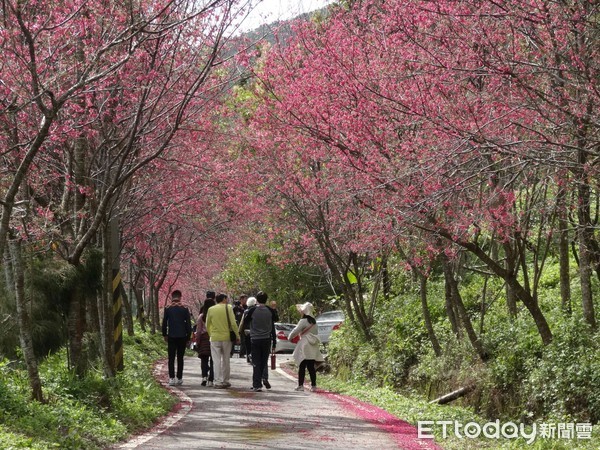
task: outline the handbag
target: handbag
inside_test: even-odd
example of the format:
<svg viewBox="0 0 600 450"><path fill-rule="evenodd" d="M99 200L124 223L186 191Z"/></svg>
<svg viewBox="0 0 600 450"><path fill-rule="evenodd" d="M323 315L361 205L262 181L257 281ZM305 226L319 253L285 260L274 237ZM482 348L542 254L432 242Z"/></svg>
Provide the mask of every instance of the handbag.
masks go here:
<svg viewBox="0 0 600 450"><path fill-rule="evenodd" d="M196 351L198 352L198 356L211 356L210 343L210 339L207 331L197 334L196 345Z"/></svg>
<svg viewBox="0 0 600 450"><path fill-rule="evenodd" d="M311 324L311 326L307 328L301 333L290 340L290 342L295 344L299 342L302 336L308 332L314 325L315 324Z"/></svg>
<svg viewBox="0 0 600 450"><path fill-rule="evenodd" d="M237 341L237 337L235 333L231 328L231 323L228 312L228 308L226 305L226 314L228 325L230 336L230 341L234 343Z"/></svg>
<svg viewBox="0 0 600 450"><path fill-rule="evenodd" d="M306 337L307 340L309 344L314 345L320 345L321 343L319 337L313 334L308 334Z"/></svg>

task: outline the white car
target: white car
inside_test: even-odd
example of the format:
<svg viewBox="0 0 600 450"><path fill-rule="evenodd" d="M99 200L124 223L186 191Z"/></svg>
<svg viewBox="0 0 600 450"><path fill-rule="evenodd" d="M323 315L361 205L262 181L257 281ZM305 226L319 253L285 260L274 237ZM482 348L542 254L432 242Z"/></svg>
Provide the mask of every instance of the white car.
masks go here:
<svg viewBox="0 0 600 450"><path fill-rule="evenodd" d="M322 343L328 343L332 331L336 330L340 327L343 322L345 318L343 311L339 310L325 312L316 317L316 321L318 326L318 334L320 339Z"/></svg>
<svg viewBox="0 0 600 450"><path fill-rule="evenodd" d="M295 350L296 344L289 341L288 338L289 333L295 328L295 324L285 323L280 323L275 323L276 341L276 346L275 353L291 353Z"/></svg>

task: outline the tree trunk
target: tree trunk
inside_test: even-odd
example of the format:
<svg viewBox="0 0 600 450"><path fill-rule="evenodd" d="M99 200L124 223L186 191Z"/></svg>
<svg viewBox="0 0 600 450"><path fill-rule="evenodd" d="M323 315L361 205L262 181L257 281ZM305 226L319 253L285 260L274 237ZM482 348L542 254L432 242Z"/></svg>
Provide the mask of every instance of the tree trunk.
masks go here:
<svg viewBox="0 0 600 450"><path fill-rule="evenodd" d="M517 298L513 289L507 282L505 285L506 297L507 309L509 314L509 318L513 321L517 318L518 311L517 306ZM510 243L505 243L503 246L505 253L505 268L507 273L511 274L515 274L516 270L515 269L516 264L515 263L514 253Z"/></svg>
<svg viewBox="0 0 600 450"><path fill-rule="evenodd" d="M4 272L6 287L8 292L12 291L11 287L15 285L14 274L12 266L12 262L11 262L9 249L5 246L4 257Z"/></svg>
<svg viewBox="0 0 600 450"><path fill-rule="evenodd" d="M427 277L426 277L420 273L418 273L420 284L420 297L424 320L428 335L434 351L435 355L438 357L442 355L442 350L434 330L428 305L427 298Z"/></svg>
<svg viewBox="0 0 600 450"><path fill-rule="evenodd" d="M509 312L509 317L513 322L517 317L518 313L517 302L517 298L512 288L509 284L505 284L506 299L508 314Z"/></svg>
<svg viewBox="0 0 600 450"><path fill-rule="evenodd" d="M136 299L137 309L137 318L140 325L141 329L145 334L146 330L146 320L144 304L145 299L143 293L143 287L140 283L141 283L141 278L142 277L138 276L134 286L133 287L133 291Z"/></svg>
<svg viewBox="0 0 600 450"><path fill-rule="evenodd" d="M451 325L452 330L457 338L460 339L461 337L461 332L457 318L454 303L452 297L452 288L449 279L445 276L445 307L448 318Z"/></svg>
<svg viewBox="0 0 600 450"><path fill-rule="evenodd" d="M391 293L391 288L392 284L389 272L389 268L388 259L387 255L382 257L382 278L383 288L384 300L389 301Z"/></svg>
<svg viewBox="0 0 600 450"><path fill-rule="evenodd" d="M592 328L596 328L596 323L591 282L591 277L593 258L592 254L593 226L591 222L590 203L590 187L586 180L580 180L578 187L578 216L579 224L578 231L579 253L579 265L583 316L586 321ZM582 155L580 163L585 163L586 156Z"/></svg>
<svg viewBox="0 0 600 450"><path fill-rule="evenodd" d="M477 243L465 241L455 240L451 234L444 230L438 230L439 234L454 242L472 253L485 263L492 272L503 279L506 283L510 285L518 299L521 300L533 318L543 343L547 345L551 343L553 338L551 330L539 306L536 298L531 295L520 283L515 273L510 273L500 264L489 256Z"/></svg>
<svg viewBox="0 0 600 450"><path fill-rule="evenodd" d="M152 281L149 287L148 304L148 318L150 329L151 334L155 334L157 330L157 324L155 319L158 315L158 311L154 312L158 307L158 295L156 291L155 287Z"/></svg>
<svg viewBox="0 0 600 450"><path fill-rule="evenodd" d="M589 249L587 245L587 239L586 232L581 225L578 232L579 238L579 256L580 266L579 266L583 316L587 323L594 328L596 327L595 315L593 303L593 299L591 279L591 274L592 270L591 263L591 257Z"/></svg>
<svg viewBox="0 0 600 450"><path fill-rule="evenodd" d="M104 372L106 377L111 378L115 377L116 373L114 346L114 328L113 305L112 282L113 282L112 269L111 239L110 234L110 226L106 224L103 235L103 248L104 252L103 265L103 288L99 298L99 313L101 326L100 331L102 346L102 353L104 365Z"/></svg>
<svg viewBox="0 0 600 450"><path fill-rule="evenodd" d="M123 312L124 310L123 319L124 325L126 329L129 336L134 336L134 331L133 320L131 302L130 304L129 298L123 285L121 282L121 292L123 304Z"/></svg>
<svg viewBox="0 0 600 450"><path fill-rule="evenodd" d="M44 402L41 380L38 371L38 367L33 348L33 341L31 333L32 324L26 306L25 283L25 274L22 257L22 248L20 239L11 239L9 243L9 249L11 256L15 282L14 286L17 311L17 321L19 328L19 337L20 343L28 373L29 382L31 390L32 398L40 402Z"/></svg>
<svg viewBox="0 0 600 450"><path fill-rule="evenodd" d="M567 217L566 193L566 189L560 189L557 200L558 208L559 242L559 256L560 278L561 303L564 311L570 316L572 312L570 281L569 258L569 225Z"/></svg>
<svg viewBox="0 0 600 450"><path fill-rule="evenodd" d="M445 276L449 282L451 290L451 296L453 304L456 306L460 320L466 332L470 342L479 357L483 361L487 360L488 356L484 349L482 344L474 329L461 297L456 280L450 263L444 254L442 257L442 262Z"/></svg>
<svg viewBox="0 0 600 450"><path fill-rule="evenodd" d="M466 395L470 392L474 390L475 385L471 385L459 389L452 392L444 395L436 399L429 402L431 404L439 404L441 405L449 403L452 401L457 399Z"/></svg>

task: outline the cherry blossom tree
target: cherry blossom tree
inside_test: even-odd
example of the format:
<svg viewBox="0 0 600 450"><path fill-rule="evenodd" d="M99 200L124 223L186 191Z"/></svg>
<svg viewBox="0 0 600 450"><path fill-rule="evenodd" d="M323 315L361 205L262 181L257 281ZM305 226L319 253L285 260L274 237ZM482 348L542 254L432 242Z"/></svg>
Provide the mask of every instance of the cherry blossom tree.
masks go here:
<svg viewBox="0 0 600 450"><path fill-rule="evenodd" d="M537 326L542 340L548 344L553 337L535 292L552 241L560 204L552 199L559 190L565 151L577 141L572 132L561 148L549 136L565 118L557 103L551 115L544 107L544 98L554 98L556 73L545 56L541 66L540 56L566 52L568 43L581 33L594 33L593 9L584 1L573 9L544 2L493 2L434 4L427 2L370 2L354 3L349 10L340 10L324 23L299 25L296 37L285 46L275 48L257 73L266 104L256 114L258 149L269 148L269 157L292 154L296 161L312 158L316 165L327 164L327 179L343 186L353 183L343 196L367 207L373 214L351 216L359 224L364 216L372 231L392 232L399 236L410 235L415 228L443 238L475 255L508 285L508 300L514 295L524 304ZM318 195L320 186L311 183L294 203L304 205L302 195ZM562 43L543 38L532 41L532 36L549 36L561 28ZM584 299L584 316L593 325L592 304ZM560 18L576 12L578 28ZM322 205L336 195L329 192L314 203ZM588 49L585 59L593 71L593 49ZM580 252L584 259L590 255L591 240ZM287 181L298 169L281 170ZM580 77L573 80L573 90L582 83ZM340 175L332 175L331 167L340 168ZM582 259L581 268L590 266ZM291 188L282 195L288 199Z"/></svg>
<svg viewBox="0 0 600 450"><path fill-rule="evenodd" d="M219 64L225 32L232 18L234 1L217 0L205 2L175 2L111 4L68 1L42 5L38 2L3 2L4 19L1 96L3 132L1 136L6 170L2 175L2 214L0 221L0 251L11 225L19 236L39 243L50 242L53 250L72 265L78 265L88 245L102 243L107 251L109 220L119 198L127 189L135 173L170 149L179 145L178 134L209 106L223 80L223 76L213 77L214 67ZM112 308L109 295L112 276L105 267L106 293L96 307L108 316L100 317L107 374L114 373L112 358ZM76 359L82 338L84 314L80 305L83 299L73 296L71 308L71 356ZM12 217L17 205L27 217ZM108 267L112 258L107 254L105 260Z"/></svg>

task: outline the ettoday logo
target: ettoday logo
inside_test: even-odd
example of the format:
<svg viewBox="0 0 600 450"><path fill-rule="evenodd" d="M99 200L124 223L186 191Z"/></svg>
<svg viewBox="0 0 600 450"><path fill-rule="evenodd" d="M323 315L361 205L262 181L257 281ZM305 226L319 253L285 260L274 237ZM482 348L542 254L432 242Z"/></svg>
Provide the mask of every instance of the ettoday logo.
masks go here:
<svg viewBox="0 0 600 450"><path fill-rule="evenodd" d="M591 439L592 423L551 423L533 424L529 426L512 422L501 423L499 419L482 425L475 422L462 423L457 421L418 421L418 437L424 439L433 439L434 426L441 427L441 432L444 439L452 432L458 439L476 439L482 436L489 439L517 439L522 438L529 444L533 443L537 438L550 439Z"/></svg>

